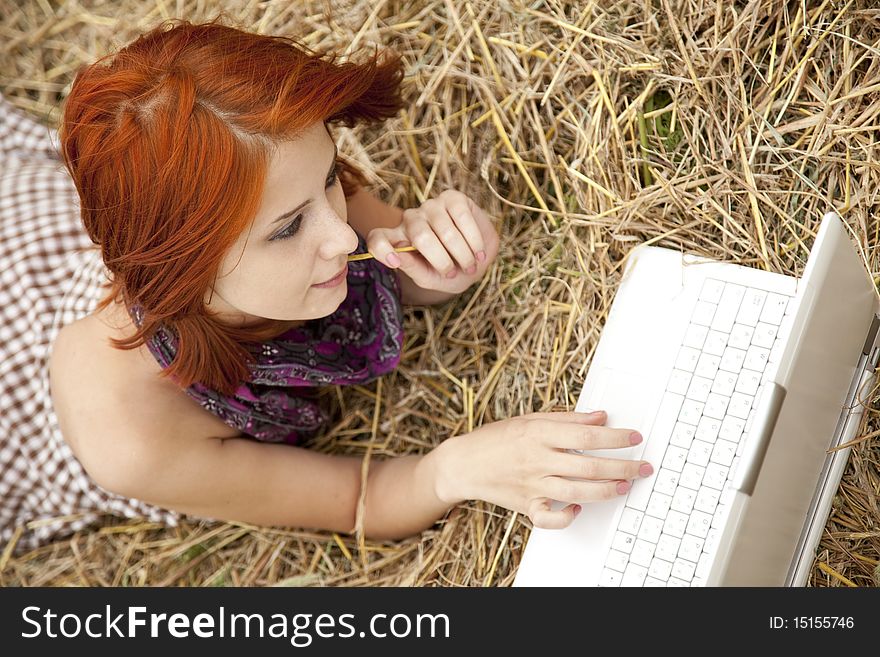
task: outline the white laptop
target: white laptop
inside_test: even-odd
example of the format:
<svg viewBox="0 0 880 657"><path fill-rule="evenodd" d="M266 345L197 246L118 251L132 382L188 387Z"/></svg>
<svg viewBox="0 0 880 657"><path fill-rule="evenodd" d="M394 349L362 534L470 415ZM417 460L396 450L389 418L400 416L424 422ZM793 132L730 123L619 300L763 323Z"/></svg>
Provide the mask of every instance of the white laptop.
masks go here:
<svg viewBox="0 0 880 657"><path fill-rule="evenodd" d="M606 410L608 426L640 430L645 440L632 448L591 450L597 456L650 461L655 469L651 476L634 480L629 492L614 499L586 503L570 526L562 530L532 529L513 586L804 586L851 448L832 449L853 439L870 393L878 360L878 294L845 226L835 213L825 214L801 278L700 258L664 248L641 246L631 252L575 410Z"/></svg>

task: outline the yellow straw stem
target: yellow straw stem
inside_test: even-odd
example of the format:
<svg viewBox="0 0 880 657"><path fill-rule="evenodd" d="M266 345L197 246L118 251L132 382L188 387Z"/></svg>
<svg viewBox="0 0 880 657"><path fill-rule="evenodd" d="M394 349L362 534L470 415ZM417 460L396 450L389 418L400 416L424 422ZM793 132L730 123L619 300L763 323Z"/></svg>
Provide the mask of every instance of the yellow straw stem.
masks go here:
<svg viewBox="0 0 880 657"><path fill-rule="evenodd" d="M348 261L362 260L376 257L370 252L362 254L357 254L348 256ZM394 251L396 252L413 251L418 250L413 246L403 247L395 248Z"/></svg>

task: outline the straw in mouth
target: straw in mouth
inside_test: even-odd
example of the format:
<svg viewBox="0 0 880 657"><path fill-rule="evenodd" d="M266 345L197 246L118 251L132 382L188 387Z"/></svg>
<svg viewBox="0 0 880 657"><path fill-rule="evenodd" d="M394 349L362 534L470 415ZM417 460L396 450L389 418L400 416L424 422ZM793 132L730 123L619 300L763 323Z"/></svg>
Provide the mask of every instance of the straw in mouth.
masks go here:
<svg viewBox="0 0 880 657"><path fill-rule="evenodd" d="M368 252L369 253L357 254L348 256L348 261L362 260L375 257L374 255ZM394 248L394 252L415 251L417 248L413 246Z"/></svg>

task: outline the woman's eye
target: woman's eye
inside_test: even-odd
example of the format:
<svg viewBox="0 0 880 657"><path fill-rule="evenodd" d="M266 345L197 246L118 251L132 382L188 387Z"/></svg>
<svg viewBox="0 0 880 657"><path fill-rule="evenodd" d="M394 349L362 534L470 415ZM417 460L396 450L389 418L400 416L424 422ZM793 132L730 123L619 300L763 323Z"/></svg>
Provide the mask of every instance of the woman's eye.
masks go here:
<svg viewBox="0 0 880 657"><path fill-rule="evenodd" d="M302 215L300 215L284 229L275 236L272 241L290 238L296 234L302 219ZM326 187L331 187L338 182L338 168L335 166L331 175L326 182Z"/></svg>
<svg viewBox="0 0 880 657"><path fill-rule="evenodd" d="M274 237L272 241L276 240L285 239L291 237L296 234L302 219L302 215L298 215L295 220L291 223Z"/></svg>

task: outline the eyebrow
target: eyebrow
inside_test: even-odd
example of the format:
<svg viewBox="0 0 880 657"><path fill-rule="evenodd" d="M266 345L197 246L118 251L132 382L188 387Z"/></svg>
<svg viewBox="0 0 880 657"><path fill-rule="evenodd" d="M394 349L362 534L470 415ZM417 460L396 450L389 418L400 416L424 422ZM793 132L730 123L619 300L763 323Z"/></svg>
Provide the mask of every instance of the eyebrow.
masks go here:
<svg viewBox="0 0 880 657"><path fill-rule="evenodd" d="M298 205L298 206L284 213L272 221L269 225L273 225L291 216L310 203L314 200L310 198ZM334 142L334 155L325 178L329 177L336 163L338 152L338 146Z"/></svg>

